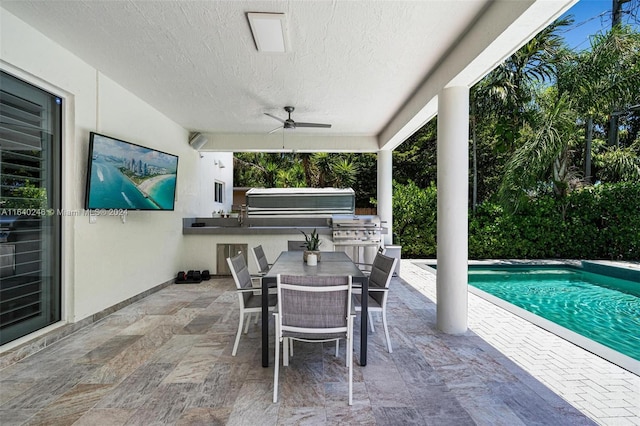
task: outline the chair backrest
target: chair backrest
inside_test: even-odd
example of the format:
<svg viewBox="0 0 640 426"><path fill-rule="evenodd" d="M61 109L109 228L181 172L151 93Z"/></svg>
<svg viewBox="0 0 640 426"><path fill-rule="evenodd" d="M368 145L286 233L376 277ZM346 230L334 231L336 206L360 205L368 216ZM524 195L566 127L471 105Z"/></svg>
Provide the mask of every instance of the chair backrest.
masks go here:
<svg viewBox="0 0 640 426"><path fill-rule="evenodd" d="M378 253L374 260L369 278L369 288L388 288L398 259ZM368 294L382 306L386 300L387 292L371 292Z"/></svg>
<svg viewBox="0 0 640 426"><path fill-rule="evenodd" d="M347 333L348 327L348 319L351 312L351 298L352 276L304 276L278 275L277 280L278 304L280 327L281 333L285 336L315 335L319 338L325 338L329 334Z"/></svg>
<svg viewBox="0 0 640 426"><path fill-rule="evenodd" d="M261 273L266 273L269 268L269 264L263 249L261 245L252 248L252 252L258 268Z"/></svg>
<svg viewBox="0 0 640 426"><path fill-rule="evenodd" d="M252 287L252 283L251 276L248 270L244 256L241 252L239 254L233 257L227 258L227 262L233 278L236 285L237 289L242 289ZM245 292L241 294L241 299L245 302L250 298L251 294L249 292Z"/></svg>

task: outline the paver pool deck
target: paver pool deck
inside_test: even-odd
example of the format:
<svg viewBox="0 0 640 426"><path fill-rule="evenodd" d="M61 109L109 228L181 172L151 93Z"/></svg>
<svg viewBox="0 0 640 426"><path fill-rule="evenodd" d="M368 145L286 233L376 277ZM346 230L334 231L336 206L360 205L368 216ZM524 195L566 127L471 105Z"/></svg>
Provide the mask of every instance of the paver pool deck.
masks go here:
<svg viewBox="0 0 640 426"><path fill-rule="evenodd" d="M469 312L468 322L469 330L474 332L575 407L598 423L604 425L640 425L640 377L585 350L495 305L469 292L468 306ZM401 278L436 303L436 278L434 274L425 270L417 265L421 261L403 260L401 264Z"/></svg>

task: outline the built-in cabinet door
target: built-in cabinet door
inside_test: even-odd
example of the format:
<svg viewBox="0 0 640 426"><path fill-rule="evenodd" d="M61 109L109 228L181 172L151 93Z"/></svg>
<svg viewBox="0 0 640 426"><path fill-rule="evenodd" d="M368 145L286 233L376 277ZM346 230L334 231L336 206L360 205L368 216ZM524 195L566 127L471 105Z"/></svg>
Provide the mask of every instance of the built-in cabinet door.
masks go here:
<svg viewBox="0 0 640 426"><path fill-rule="evenodd" d="M231 275L231 272L228 266L226 259L230 257L236 256L238 253L242 253L248 266L248 244L230 243L223 243L221 244L217 244L216 252L216 275Z"/></svg>

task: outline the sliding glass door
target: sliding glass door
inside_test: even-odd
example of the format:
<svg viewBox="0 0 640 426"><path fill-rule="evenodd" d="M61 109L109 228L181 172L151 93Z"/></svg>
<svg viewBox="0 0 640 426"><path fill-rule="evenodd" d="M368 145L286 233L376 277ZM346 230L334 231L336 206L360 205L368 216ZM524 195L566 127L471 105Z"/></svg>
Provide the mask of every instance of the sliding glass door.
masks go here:
<svg viewBox="0 0 640 426"><path fill-rule="evenodd" d="M0 70L0 345L11 341L61 320L60 237L61 152L61 130L62 100L54 95L31 85Z"/></svg>

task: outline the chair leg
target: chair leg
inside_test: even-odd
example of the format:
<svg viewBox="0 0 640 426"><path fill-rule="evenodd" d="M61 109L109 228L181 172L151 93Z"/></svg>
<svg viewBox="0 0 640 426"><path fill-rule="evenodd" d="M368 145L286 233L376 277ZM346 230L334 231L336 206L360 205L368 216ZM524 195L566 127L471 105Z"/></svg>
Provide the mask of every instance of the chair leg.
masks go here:
<svg viewBox="0 0 640 426"><path fill-rule="evenodd" d="M336 339L335 352L335 356L338 357L339 355L339 339Z"/></svg>
<svg viewBox="0 0 640 426"><path fill-rule="evenodd" d="M280 359L279 361L280 345L280 340L276 334L275 345L275 354L274 377L274 382L273 399L273 403L276 403L278 398L278 383L279 367Z"/></svg>
<svg viewBox="0 0 640 426"><path fill-rule="evenodd" d="M257 313L256 312L256 316L254 324L257 325L259 321L260 317L261 316Z"/></svg>
<svg viewBox="0 0 640 426"><path fill-rule="evenodd" d="M392 347L389 334L387 320L386 314L386 310L382 310L382 317L383 325L387 343L388 351L390 353L392 353Z"/></svg>
<svg viewBox="0 0 640 426"><path fill-rule="evenodd" d="M237 351L239 342L243 327L244 317L245 316L244 312L241 312L240 315L237 333L236 332L236 337L233 348L232 352L232 356L236 356Z"/></svg>
<svg viewBox="0 0 640 426"><path fill-rule="evenodd" d="M244 334L247 334L248 332L248 328L251 321L252 313L248 313L250 314L247 314L247 320L245 324L244 330Z"/></svg>
<svg viewBox="0 0 640 426"><path fill-rule="evenodd" d="M291 343L291 339L287 338L283 338L283 366L288 366L289 364L289 347Z"/></svg>
<svg viewBox="0 0 640 426"><path fill-rule="evenodd" d="M347 341L345 342L346 346L345 364L348 368L349 364L349 342Z"/></svg>
<svg viewBox="0 0 640 426"><path fill-rule="evenodd" d="M369 321L371 332L375 332L375 328L374 328L372 312L369 311L368 314Z"/></svg>
<svg viewBox="0 0 640 426"><path fill-rule="evenodd" d="M349 406L353 405L352 397L353 389L353 328L353 320L351 317L349 320L351 323L351 332L347 339L347 349L346 347L347 352L348 378L348 404Z"/></svg>

